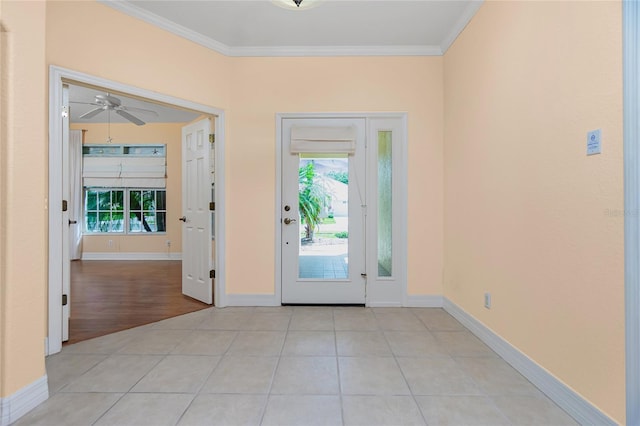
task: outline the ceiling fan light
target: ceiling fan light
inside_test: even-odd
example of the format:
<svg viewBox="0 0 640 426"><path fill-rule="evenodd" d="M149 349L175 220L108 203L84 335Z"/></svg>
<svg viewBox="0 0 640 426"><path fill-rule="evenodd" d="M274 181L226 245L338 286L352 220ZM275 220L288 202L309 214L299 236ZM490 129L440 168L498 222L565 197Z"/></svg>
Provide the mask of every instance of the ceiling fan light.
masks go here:
<svg viewBox="0 0 640 426"><path fill-rule="evenodd" d="M292 10L305 10L310 9L317 6L323 0L272 0L272 3L282 8Z"/></svg>

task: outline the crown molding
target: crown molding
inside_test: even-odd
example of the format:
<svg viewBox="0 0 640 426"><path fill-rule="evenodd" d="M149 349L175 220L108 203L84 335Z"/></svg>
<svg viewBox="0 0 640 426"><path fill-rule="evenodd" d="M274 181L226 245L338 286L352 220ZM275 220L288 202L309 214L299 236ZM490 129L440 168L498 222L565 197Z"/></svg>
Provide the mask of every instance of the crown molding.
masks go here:
<svg viewBox="0 0 640 426"><path fill-rule="evenodd" d="M279 46L277 47L239 47L229 48L230 52L227 56L240 57L306 57L361 56L441 56L443 53L439 46Z"/></svg>
<svg viewBox="0 0 640 426"><path fill-rule="evenodd" d="M289 46L267 47L263 46L247 47L231 47L150 12L123 0L96 0L100 3L130 16L136 18L229 57L300 57L307 56L324 57L333 56L441 56L446 50L440 46L430 45L390 46ZM442 45L448 47L467 24L481 3L479 0L471 4L457 23L454 29Z"/></svg>
<svg viewBox="0 0 640 426"><path fill-rule="evenodd" d="M444 54L454 42L478 11L484 2L484 0L479 0L475 1L472 1L466 8L449 33L444 39L440 47L441 50Z"/></svg>

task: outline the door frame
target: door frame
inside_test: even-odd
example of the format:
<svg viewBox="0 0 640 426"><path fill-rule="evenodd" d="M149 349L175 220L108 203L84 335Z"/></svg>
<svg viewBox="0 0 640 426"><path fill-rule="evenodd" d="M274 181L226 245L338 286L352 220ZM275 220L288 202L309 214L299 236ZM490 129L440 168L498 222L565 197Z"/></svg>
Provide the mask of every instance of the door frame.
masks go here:
<svg viewBox="0 0 640 426"><path fill-rule="evenodd" d="M53 65L49 69L49 123L48 202L48 325L45 346L46 356L59 352L62 347L62 325L60 320L62 316L62 255L57 245L62 237L62 212L57 203L62 199L62 173L63 147L61 118L63 113L62 90L63 83L77 83L91 85L140 97L201 112L205 114L215 116L216 152L216 220L215 224L216 250L215 256L216 276L214 283L214 306L222 307L226 306L225 235L225 110L140 88Z"/></svg>
<svg viewBox="0 0 640 426"><path fill-rule="evenodd" d="M640 149L638 145L640 141L640 97L638 89L640 85L640 61L638 37L638 27L640 23L640 5L632 1L622 1L623 35L623 133L624 155L624 225L625 303L626 417L626 423L630 425L640 425L640 406L636 403L640 398L640 214Z"/></svg>
<svg viewBox="0 0 640 426"><path fill-rule="evenodd" d="M400 259L398 264L399 268L397 275L401 294L389 301L374 299L370 297L371 292L366 292L365 307L396 307L407 306L408 295L407 276L408 267L407 260L407 215L408 211L407 202L408 197L407 190L407 166L408 162L407 151L407 112L345 112L323 113L308 113L300 112L298 113L275 113L276 127L276 193L274 221L275 261L275 293L272 305L277 306L281 305L282 297L282 246L281 223L282 188L282 159L283 147L282 140L283 130L282 123L284 119L294 118L303 119L311 119L315 118L330 119L350 118L354 119L365 118L365 137L369 136L370 123L372 119L387 118L401 120L403 128L399 143L400 160L403 164L398 174L398 185L403 191L396 195L401 208L402 216L398 228L398 237L401 242L393 253ZM366 239L369 234L367 224ZM367 269L372 268L368 264Z"/></svg>

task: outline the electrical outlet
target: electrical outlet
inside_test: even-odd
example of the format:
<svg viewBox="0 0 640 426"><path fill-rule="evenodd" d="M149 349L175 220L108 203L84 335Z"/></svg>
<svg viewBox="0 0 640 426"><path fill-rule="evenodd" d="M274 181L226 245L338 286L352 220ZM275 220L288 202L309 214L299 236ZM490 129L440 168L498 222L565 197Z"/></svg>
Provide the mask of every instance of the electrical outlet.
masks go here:
<svg viewBox="0 0 640 426"><path fill-rule="evenodd" d="M113 240L108 240L108 246L109 248L113 248Z"/></svg>
<svg viewBox="0 0 640 426"><path fill-rule="evenodd" d="M166 246L169 247L171 246L171 240L166 240Z"/></svg>
<svg viewBox="0 0 640 426"><path fill-rule="evenodd" d="M491 294L487 292L488 293L484 293L484 304L485 308L490 309L491 309Z"/></svg>

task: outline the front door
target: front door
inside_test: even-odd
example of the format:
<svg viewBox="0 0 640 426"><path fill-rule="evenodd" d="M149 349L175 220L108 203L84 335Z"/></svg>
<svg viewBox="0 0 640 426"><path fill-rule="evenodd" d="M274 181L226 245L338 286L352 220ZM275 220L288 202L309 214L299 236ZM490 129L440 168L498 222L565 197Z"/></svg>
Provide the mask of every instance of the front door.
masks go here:
<svg viewBox="0 0 640 426"><path fill-rule="evenodd" d="M365 119L359 118L285 118L282 122L282 163L281 250L282 304L364 304L366 279L364 230L366 210L365 163Z"/></svg>
<svg viewBox="0 0 640 426"><path fill-rule="evenodd" d="M183 216L177 219L183 222L182 243L182 291L185 295L209 304L213 304L212 289L212 281L210 277L212 250L211 216L209 205L211 198L210 156L211 145L209 137L211 125L210 119L206 118L183 127L182 134L182 210Z"/></svg>

